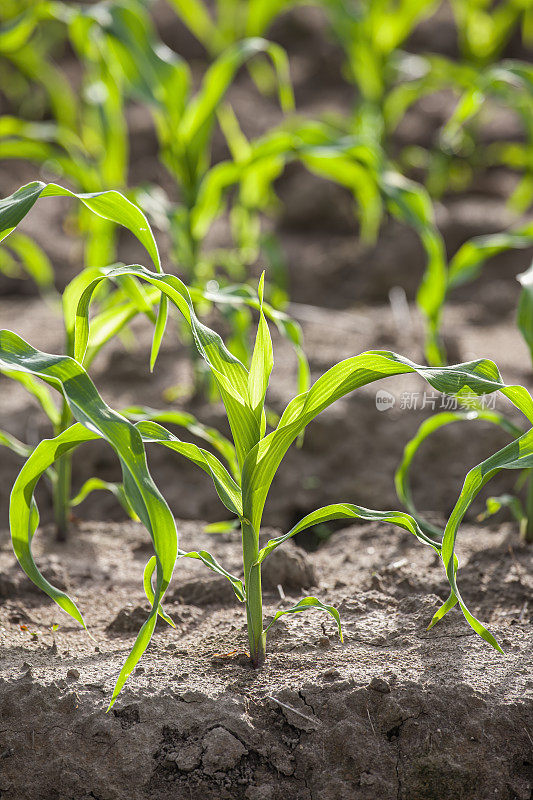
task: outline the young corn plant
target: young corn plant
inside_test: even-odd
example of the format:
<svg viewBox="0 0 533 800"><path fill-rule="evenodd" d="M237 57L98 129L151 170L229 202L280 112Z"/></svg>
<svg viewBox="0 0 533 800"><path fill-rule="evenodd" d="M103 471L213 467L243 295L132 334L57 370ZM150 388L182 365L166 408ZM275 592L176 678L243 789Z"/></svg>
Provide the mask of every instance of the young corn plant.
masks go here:
<svg viewBox="0 0 533 800"><path fill-rule="evenodd" d="M43 84L48 96L53 116L51 120L34 120L5 114L0 120L0 147L4 158L24 158L40 165L48 172L68 179L79 192L98 192L113 187L124 189L127 183L129 145L124 110L125 97L122 75L110 55L105 32L99 21L109 13L105 2L88 7L46 1L37 3L18 17L11 25L9 42L11 57L25 62L27 51L32 49L35 35L45 23L59 26L73 48L83 69L81 90L76 94L58 68L53 68L54 81L46 80L47 70L42 68ZM108 220L90 213L81 205L78 209L77 225L84 238L86 265L105 266L115 260L116 240L115 226ZM35 70L37 79L40 68Z"/></svg>
<svg viewBox="0 0 533 800"><path fill-rule="evenodd" d="M242 278L247 268L257 257L259 240L257 215L264 201L264 193L259 186L253 199L251 187L240 192L231 214L232 225L236 248L225 253L219 250L210 254L205 252L204 241L211 224L221 210L206 193L206 184L212 184L211 171L214 167L211 152L217 119L229 146L231 158L222 183L219 176L219 186L227 192L235 184L239 189L250 145L240 130L236 117L225 98L241 67L262 58L269 59L275 71L281 108L285 112L291 111L294 104L287 57L280 46L256 37L233 43L219 55L206 71L197 90L192 89L192 74L188 64L158 41L151 21L142 5L136 2L118 3L111 5L107 19L101 22L112 57L120 69L129 93L148 105L154 118L159 144L159 157L174 180L180 200L177 204L166 199L161 191L141 196L147 208L171 233L178 268L191 285L202 284L214 277L216 268L221 267L232 277Z"/></svg>
<svg viewBox="0 0 533 800"><path fill-rule="evenodd" d="M519 181L509 200L509 206L518 213L527 211L533 201L533 68L530 64L514 60L504 60L480 71L472 67L471 76L461 95L453 113L441 132L442 150L450 157L457 155L469 158L476 152L477 124L485 110L495 105L512 110L521 124L523 131L523 141L502 140L492 143L480 149L484 164L479 157L477 167L503 165L519 175Z"/></svg>
<svg viewBox="0 0 533 800"><path fill-rule="evenodd" d="M76 199L91 213L115 224L123 226L133 233L148 252L156 270L162 270L159 253L151 228L140 209L117 191L78 195L58 185L34 182L17 190L14 194L0 201L0 241L9 241L18 236L16 228L40 197L66 196ZM155 326L154 346L151 361L153 367L167 318L166 300L155 287L144 287L134 276L126 274L117 279L116 288L105 296L100 292L98 298L98 313L92 317L90 340L82 363L87 370L103 346L114 337L122 334L134 317L143 313ZM58 539L63 540L67 537L70 510L95 490L109 490L116 496L130 516L134 514L121 486L93 478L89 478L73 498L71 486L71 454L67 453L46 473L52 484L54 513ZM138 421L150 419L178 425L204 440L231 462L226 439L218 432L201 424L192 415L179 411L162 411L137 406L121 411L124 416ZM0 373L20 382L39 404L48 419L53 432L56 437L72 423L72 414L65 399L58 409L46 387L29 375L0 368ZM74 356L74 333L77 298L87 285L106 274L109 268L89 267L80 272L67 286L62 296L62 311L65 336L65 355ZM309 369L302 348L302 337L300 327L284 314L265 303L264 310L280 331L292 344L298 359L298 386L302 390L308 387ZM257 301L245 287L233 287L231 291L208 292L195 288L190 290L198 302L240 309L257 308ZM0 445L7 446L19 456L27 457L33 448L5 431L0 431Z"/></svg>
<svg viewBox="0 0 533 800"><path fill-rule="evenodd" d="M515 30L521 26L524 43L531 44L533 40L533 14L529 0L504 0L495 6L490 0L450 0L456 23L459 43L463 57L468 61L478 66L484 66L498 58Z"/></svg>
<svg viewBox="0 0 533 800"><path fill-rule="evenodd" d="M205 48L208 54L213 58L220 54L224 49L245 38L265 35L272 23L279 14L298 4L299 0L217 0L213 8L202 0L169 0L170 4L176 11L181 20Z"/></svg>
<svg viewBox="0 0 533 800"><path fill-rule="evenodd" d="M314 597L306 597L292 607L277 612L269 623L264 620L260 565L283 542L314 525L336 519L384 520L402 527L441 556L451 588L450 596L433 617L431 626L458 603L471 627L497 650L501 649L493 635L470 613L461 596L456 581L458 562L454 551L455 537L466 500L461 496L442 541L427 535L410 514L394 511L374 511L348 503L331 504L307 515L289 531L260 547L259 534L265 505L272 481L288 449L318 414L344 395L383 378L412 373L424 378L435 390L453 395L467 391L478 396L500 390L533 424L533 400L523 387L504 385L494 362L482 360L438 368L421 366L389 351L369 351L338 363L321 376L310 389L291 399L274 429L267 433L265 402L274 360L270 333L263 309L263 277L258 292L259 323L249 370L226 347L218 334L198 320L189 291L177 277L135 265L114 268L92 280L71 302L75 307L74 358L40 353L11 331L0 332L0 366L42 379L62 392L76 423L53 439L43 441L30 455L14 485L10 509L11 532L16 556L30 578L82 625L84 619L69 597L43 579L31 555L31 542L39 521L32 493L40 476L63 454L92 439L103 438L116 450L122 467L124 490L130 504L153 538L155 553L146 566L143 586L152 608L120 673L111 700L111 706L149 643L158 614L172 624L161 605L178 557L194 558L229 580L238 599L245 606L251 663L258 668L266 658L266 638L271 626L282 616L317 609L330 613L341 631L338 611ZM233 438L234 456L228 467L209 451L179 439L155 421L139 421L135 425L104 404L82 365L90 338L90 305L102 281L116 281L126 276L133 277L158 290L176 307L191 330L195 342L220 391ZM147 472L144 448L145 443L164 445L192 462L211 477L220 500L241 526L243 577L231 574L206 551L183 552L178 547L174 520ZM514 462L509 453L491 461L491 472L533 459L533 435L530 431L514 443Z"/></svg>
<svg viewBox="0 0 533 800"><path fill-rule="evenodd" d="M424 442L436 432L450 424L458 422L470 423L477 421L489 423L497 426L519 443L524 435L524 428L518 425L506 414L481 407L474 397L466 395L463 399L463 408L459 410L448 410L432 415L421 424L414 436L405 446L401 462L396 472L395 479L396 491L401 502L417 520L421 528L429 535L437 537L442 536L442 530L424 519L417 509L412 495L410 474L413 461ZM486 511L478 517L482 521L507 507L519 525L521 534L527 543L533 543L533 472L527 461L521 461L515 466L503 466L502 468L523 469L515 485L515 493L489 497L486 503ZM533 264L529 269L517 277L522 286L517 315L517 325L527 345L533 359ZM486 482L473 486L479 478L479 471L485 470L487 464L493 464L495 455L469 473L473 493L468 505ZM508 453L513 452L510 446L500 451L504 460ZM525 485L525 504L521 500L519 494Z"/></svg>
<svg viewBox="0 0 533 800"><path fill-rule="evenodd" d="M75 95L68 81L53 60L54 55L63 48L65 35L64 26L52 19L46 3L16 0L4 0L0 8L0 80L2 91L10 105L18 109L23 116L32 119L43 118L50 110L55 119L68 126L72 125L74 121Z"/></svg>
<svg viewBox="0 0 533 800"><path fill-rule="evenodd" d="M13 231L39 197L64 196L75 198L92 214L104 220L124 223L147 248L154 261L154 267L161 269L157 249L143 213L118 192L78 195L57 185L36 182L18 190L15 194L0 201L0 241L9 236L8 242L18 246L20 234ZM121 332L136 314L143 312L155 323L156 319L153 306L157 299L150 295L133 279L127 277L106 299L94 320L95 325L85 360L86 369L107 341ZM91 477L73 498L71 485L71 455L67 453L46 471L51 483L55 523L58 539L63 541L67 538L70 510L84 500L92 490L105 489L113 492L127 511L131 510L121 487ZM19 381L38 403L48 420L55 437L71 425L72 415L68 404L64 398L58 409L46 387L29 374L4 369L0 370L8 378ZM65 289L62 300L62 309L66 355L73 355L74 339L74 312L70 298L97 275L101 274L101 268L91 267L81 271ZM33 448L4 431L0 431L0 444L8 447L20 456L27 457Z"/></svg>

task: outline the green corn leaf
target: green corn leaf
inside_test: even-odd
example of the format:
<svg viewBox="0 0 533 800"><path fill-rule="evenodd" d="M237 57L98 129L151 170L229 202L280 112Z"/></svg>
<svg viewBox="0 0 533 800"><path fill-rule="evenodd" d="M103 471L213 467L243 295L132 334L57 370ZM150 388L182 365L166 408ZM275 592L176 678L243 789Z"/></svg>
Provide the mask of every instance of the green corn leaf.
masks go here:
<svg viewBox="0 0 533 800"><path fill-rule="evenodd" d="M481 489L495 475L503 469L530 469L533 465L533 429L532 429L469 471L465 479L461 493L447 523L442 543L442 558L455 601L459 603L464 615L471 626L480 636L502 653L501 647L489 631L468 611L459 591L456 580L455 546L458 529L467 510ZM452 596L436 613L431 625L443 617L454 604Z"/></svg>
<svg viewBox="0 0 533 800"><path fill-rule="evenodd" d="M410 515L400 511L377 511L347 503L337 503L326 506L308 514L294 526L288 533L270 540L259 552L256 564L260 564L270 553L280 545L297 534L315 525L338 519L359 519L367 521L387 522L402 528L413 534L423 543L432 547L436 552L440 553L440 542L432 539L425 535L414 518Z"/></svg>
<svg viewBox="0 0 533 800"><path fill-rule="evenodd" d="M520 331L529 349L532 360L533 358L533 263L529 269L517 277L522 286L522 289L519 302L517 314L517 323Z"/></svg>
<svg viewBox="0 0 533 800"><path fill-rule="evenodd" d="M335 620L341 642L344 642L340 617L339 613L335 607L330 605L326 605L316 598L312 597L306 597L301 600L294 606L288 609L276 612L272 620L262 633L266 633L278 619L287 614L293 614L303 612L313 608L327 612Z"/></svg>
<svg viewBox="0 0 533 800"><path fill-rule="evenodd" d="M161 294L152 342L150 358L150 371L153 372L160 349L165 331L168 318L168 300L165 294Z"/></svg>
<svg viewBox="0 0 533 800"><path fill-rule="evenodd" d="M451 289L471 281L478 277L486 260L500 253L510 249L524 249L533 247L533 223L529 223L515 229L490 235L475 237L463 244L451 260L449 266L448 287Z"/></svg>
<svg viewBox="0 0 533 800"><path fill-rule="evenodd" d="M152 606L154 603L154 593L152 583L152 577L156 569L157 560L155 556L152 556L147 563L143 575L143 585L146 596ZM175 628L175 624L169 615L168 616L159 603L158 610L158 615L172 627Z"/></svg>
<svg viewBox="0 0 533 800"><path fill-rule="evenodd" d="M424 441L436 431L452 423L464 421L469 422L476 420L492 423L498 426L515 438L520 436L524 432L501 414L488 410L472 410L467 412L457 411L447 411L435 414L424 421L420 426L414 436L405 446L400 464L395 474L395 484L398 497L408 510L417 520L422 529L431 535L441 538L443 531L421 518L413 501L410 484L410 467L415 456Z"/></svg>
<svg viewBox="0 0 533 800"><path fill-rule="evenodd" d="M33 448L21 441L4 430L0 430L0 445L6 447L16 454L25 458L27 458L32 452Z"/></svg>
<svg viewBox="0 0 533 800"><path fill-rule="evenodd" d="M20 50L28 41L32 35L39 21L38 15L34 13L28 13L26 12L4 24L0 30L0 53L4 54Z"/></svg>
<svg viewBox="0 0 533 800"><path fill-rule="evenodd" d="M107 482L101 479L93 477L87 480L82 486L79 491L70 501L70 506L75 507L82 503L89 495L95 491L109 491L118 501L130 518L135 521L139 521L139 518L131 506L126 495L123 485L119 483Z"/></svg>
<svg viewBox="0 0 533 800"><path fill-rule="evenodd" d="M86 628L83 618L77 607L66 593L56 588L43 577L35 564L31 550L32 539L39 522L39 515L33 496L35 486L42 475L49 470L57 459L82 443L99 438L99 435L90 431L81 424L76 424L54 439L45 439L32 451L20 472L13 487L10 503L10 525L13 548L19 562L27 576L65 611Z"/></svg>
<svg viewBox="0 0 533 800"><path fill-rule="evenodd" d="M242 580L234 576L225 570L217 561L213 556L206 551L193 551L187 552L179 550L178 554L180 558L185 557L199 560L212 571L227 578L230 582L237 598L243 603L246 599L244 587Z"/></svg>
<svg viewBox="0 0 533 800"><path fill-rule="evenodd" d="M242 506L239 486L231 477L219 460L211 453L191 443L183 442L156 422L145 421L136 423L136 427L145 443L159 443L185 457L197 465L211 477L218 495L224 505L233 513L240 517L242 513Z"/></svg>
<svg viewBox="0 0 533 800"><path fill-rule="evenodd" d="M166 410L162 411L143 406L130 406L121 410L121 414L135 423L147 421L177 425L184 428L195 436L207 442L220 453L229 465L231 473L236 481L240 481L240 475L236 458L235 449L232 443L216 429L205 425L188 412Z"/></svg>
<svg viewBox="0 0 533 800"><path fill-rule="evenodd" d="M263 312L264 276L264 271L260 280L258 292L260 305L260 316L248 379L248 396L250 408L261 426L264 417L264 408L265 398L274 361L272 343L270 331Z"/></svg>
<svg viewBox="0 0 533 800"><path fill-rule="evenodd" d="M13 233L10 238L7 244L9 248L19 259L25 271L35 282L40 289L44 291L49 291L54 289L54 275L53 268L50 261L44 252L32 239L25 235L20 233Z"/></svg>
<svg viewBox="0 0 533 800"><path fill-rule="evenodd" d="M40 197L66 196L78 199L89 209L97 215L129 229L147 250L157 270L161 270L160 258L155 240L147 219L141 210L119 192L114 190L94 193L77 194L56 184L46 184L40 181L35 181L19 188L16 192L0 201L0 241L10 234L27 214Z"/></svg>
<svg viewBox="0 0 533 800"><path fill-rule="evenodd" d="M158 605L171 579L177 554L177 534L174 520L166 503L155 486L148 470L142 438L135 427L105 404L82 366L68 356L55 356L38 351L10 331L0 331L0 367L10 370L21 371L40 378L62 392L75 419L87 428L85 435L92 432L108 441L118 455L122 467L124 490L132 507L151 535L157 558L157 578L154 604L118 677L111 701L112 706L132 670L146 649L154 629ZM23 468L13 490L10 508L10 521L15 550L18 558L19 541L23 544L21 564L32 580L40 576L32 560L29 544L34 531L29 525L30 501L35 483L43 470L30 478L35 481L28 491L28 482L22 477L28 464L34 463L41 451L39 445ZM56 601L63 600L62 607L81 621L81 617L73 604L65 607L66 600L41 577L40 586ZM70 447L68 436L71 429L66 430L66 439L46 440L45 450L52 451L52 462L60 453L61 445Z"/></svg>

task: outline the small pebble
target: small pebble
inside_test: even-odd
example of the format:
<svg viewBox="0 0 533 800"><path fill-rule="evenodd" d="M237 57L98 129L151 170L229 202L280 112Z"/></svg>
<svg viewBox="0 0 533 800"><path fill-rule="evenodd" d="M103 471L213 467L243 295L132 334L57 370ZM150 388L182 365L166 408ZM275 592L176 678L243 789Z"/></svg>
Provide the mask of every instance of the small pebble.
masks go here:
<svg viewBox="0 0 533 800"><path fill-rule="evenodd" d="M318 677L324 680L330 681L334 681L340 678L341 676L340 672L336 668L331 668L321 673L320 673Z"/></svg>
<svg viewBox="0 0 533 800"><path fill-rule="evenodd" d="M79 671L74 668L70 668L67 672L66 676L67 680L75 680L79 679L80 675Z"/></svg>

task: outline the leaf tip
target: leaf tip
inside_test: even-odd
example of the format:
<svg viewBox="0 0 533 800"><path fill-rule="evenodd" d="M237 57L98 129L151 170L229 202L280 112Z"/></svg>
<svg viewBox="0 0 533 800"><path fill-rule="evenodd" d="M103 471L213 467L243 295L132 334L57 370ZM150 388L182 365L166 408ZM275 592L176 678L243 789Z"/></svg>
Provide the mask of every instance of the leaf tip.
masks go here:
<svg viewBox="0 0 533 800"><path fill-rule="evenodd" d="M259 300L261 305L263 305L264 299L264 292L265 274L265 270L263 270L258 284L258 294Z"/></svg>

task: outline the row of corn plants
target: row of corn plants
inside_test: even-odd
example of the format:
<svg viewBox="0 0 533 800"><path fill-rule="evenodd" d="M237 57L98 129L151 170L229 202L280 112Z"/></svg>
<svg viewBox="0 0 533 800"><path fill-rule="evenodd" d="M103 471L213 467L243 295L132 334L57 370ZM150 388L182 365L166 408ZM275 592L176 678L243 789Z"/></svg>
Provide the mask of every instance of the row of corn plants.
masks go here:
<svg viewBox="0 0 533 800"><path fill-rule="evenodd" d="M152 269L139 265L98 267L85 270L68 286L63 299L68 352L60 355L41 352L12 331L0 330L0 369L9 376L17 376L34 394L42 384L60 392L65 423L29 453L12 490L10 505L10 526L15 555L29 578L84 627L83 615L70 597L43 577L32 556L32 542L40 519L34 493L38 481L85 443L103 439L117 455L122 472L121 501L146 527L155 550L145 567L143 584L151 609L122 668L111 699L112 705L150 642L158 615L172 626L173 622L161 605L179 559L191 557L230 581L237 599L245 606L251 662L260 667L266 656L266 638L271 627L281 616L315 609L331 614L343 636L338 610L314 597L305 597L294 606L278 611L268 623L264 618L260 566L279 545L314 525L340 519L390 522L406 530L440 556L450 587L450 595L434 615L430 627L458 604L471 627L494 648L502 650L492 633L468 610L457 584L458 560L454 550L458 528L474 497L495 474L505 469L525 469L533 467L533 428L526 431L469 473L441 538L424 529L413 513L373 510L346 502L331 504L308 514L291 529L260 547L259 533L265 504L273 480L287 451L319 413L345 395L381 379L408 374L418 375L437 391L456 397L479 397L499 390L533 425L533 399L524 387L504 384L495 363L482 359L452 366L424 367L390 351L369 351L337 363L289 402L275 426L269 431L265 405L275 359L264 300L264 277L260 279L254 303L259 321L248 367L227 348L219 334L197 318L193 297L202 299L197 289L162 271L154 236L142 212L117 191L79 196L88 210L132 231L151 257ZM189 328L197 348L219 390L231 432L231 441L206 430L205 436L218 454L178 438L163 426L157 415L133 408L121 414L104 402L86 370L95 351L120 330L125 316L141 311L128 295L120 294L124 277L145 288L145 297L156 306L164 296ZM210 476L221 503L241 527L243 578L228 572L208 551L181 551L174 517L149 473L145 445L160 445L191 461ZM0 232L7 238L41 197L74 194L58 186L35 183L22 188L0 204ZM105 318L89 313L102 284L110 284L117 300ZM155 323L151 362L156 359L166 328L166 318L159 316Z"/></svg>
<svg viewBox="0 0 533 800"><path fill-rule="evenodd" d="M452 2L460 31L461 61L409 55L401 50L419 21L436 11L437 2L363 2L359 4L322 0L320 4L346 55L346 75L355 88L353 109L346 118L305 119L295 112L288 59L282 47L264 38L276 17L294 2L218 2L214 14L198 0L172 0L177 12L207 49L210 63L196 89L190 67L159 41L144 4L126 0L86 6L59 2L35 2L22 13L6 4L0 46L4 73L12 77L11 103L23 110L32 86L37 85L53 117L44 121L13 114L0 119L0 144L4 158L25 158L71 183L71 190L54 183L33 182L0 202L0 236L5 242L1 265L9 273L19 260L44 291L51 294L55 276L46 254L16 228L40 197L67 196L75 200L77 226L85 239L84 267L65 288L60 301L66 344L62 354L43 353L11 331L0 331L0 371L34 395L49 421L51 436L33 447L0 430L0 441L26 460L10 495L10 527L15 554L26 574L65 611L84 626L83 616L70 597L43 578L32 556L32 540L40 521L34 493L41 476L51 484L58 537L66 538L70 510L94 490L111 490L128 514L145 525L155 547L144 573L144 590L152 608L120 673L112 697L112 705L148 645L158 616L173 625L162 604L179 558L193 558L228 579L245 610L251 661L257 667L265 661L267 632L280 616L316 609L331 614L343 636L338 609L310 596L264 620L260 565L281 543L313 526L339 519L381 520L402 527L439 555L450 586L450 596L430 621L432 626L458 603L472 629L499 651L497 639L466 607L458 586L455 541L460 523L480 490L500 470L517 469L529 487L525 512L516 497L490 498L488 514L508 504L518 517L528 540L533 540L533 431L533 400L523 387L505 385L493 361L482 359L448 367L440 333L446 300L457 287L479 276L486 259L506 249L531 246L533 225L522 221L499 234L471 239L449 260L434 218L433 198L450 188L449 176L468 161L471 170L487 164L477 160L478 119L486 102L496 101L516 110L526 133L523 142L501 142L483 150L490 164L505 164L522 174L510 203L519 212L526 209L532 197L532 74L529 65L506 61L495 63L516 26L522 23L526 39L532 32L527 4L504 2L493 16L487 3ZM376 239L385 212L415 229L424 247L428 264L416 299L426 323L425 366L388 351L369 351L336 364L311 385L299 327L283 313L283 279L273 289L261 277L257 293L246 280L267 245L260 220L275 207L275 180L293 159L320 177L336 182L352 191L364 240ZM269 489L285 454L319 413L346 394L383 378L414 373L440 393L465 399L500 391L527 419L525 430L501 414L483 411L438 415L428 420L408 445L397 475L398 493L408 512L371 510L347 502L332 504L308 514L287 532L260 547L259 533ZM169 306L180 319L179 336L189 343L198 375L207 376L225 408L231 439L182 412L131 407L117 411L105 403L88 373L95 355L139 314L147 316L154 329L150 365L153 369L167 327ZM192 462L210 476L223 506L242 533L243 574L233 576L206 551L181 551L174 517L150 475L144 448L157 444ZM416 451L429 434L451 421L482 419L499 425L512 437L509 445L470 470L444 530L429 525L418 513L410 493L409 472ZM130 101L142 103L153 116L161 161L174 183L175 199L169 199L153 186L129 187L129 146L125 110ZM419 96L452 87L459 100L434 152L395 153L393 131ZM252 141L245 136L228 98L238 70L246 65L260 92L276 89L285 121ZM299 362L299 391L273 425L266 404L274 358L269 320L293 343ZM93 476L74 495L70 473L80 445L101 438L118 456L123 481L112 485ZM75 96L61 70L47 64L49 48L68 40L82 68L82 90ZM150 267L116 264L117 225L133 232L150 257ZM524 273L518 321L529 347L532 341L531 274ZM211 252L206 245L210 227L229 211L233 246ZM173 259L165 272L148 219L170 232ZM215 305L231 323L227 344L205 321ZM215 164L211 152L218 125L230 156ZM182 440L164 427L174 423L205 442L206 448ZM426 167L425 186L402 174L415 163ZM254 343L249 346L253 320L257 320Z"/></svg>
<svg viewBox="0 0 533 800"><path fill-rule="evenodd" d="M438 155L445 175L451 175L449 156L462 149L478 150L467 127L490 97L515 109L526 131L526 142L500 143L485 149L492 163L504 163L524 173L511 201L519 211L527 207L531 192L531 153L533 149L533 82L529 65L509 61L494 65L475 57L468 4L453 4L461 32L464 64L427 56L423 63L400 49L420 20L436 11L437 3L362 3L357 8L330 0L322 5L345 50L350 80L356 85L358 98L351 119L302 120L294 115L287 57L279 46L260 38L278 15L294 3L219 3L214 19L200 2L176 2L176 11L205 46L212 59L198 92L191 93L191 73L186 63L159 42L144 7L133 0L84 7L41 1L10 24L3 48L13 54L17 45L26 47L44 19L65 26L86 72L84 106L74 113L74 122L40 126L9 117L3 120L3 152L58 165L80 190L93 191L106 187L122 188L127 180L127 140L124 123L124 95L146 103L154 117L161 159L174 180L181 202L171 202L158 187L144 187L134 195L155 223L170 230L177 268L190 285L203 285L223 273L231 279L243 279L269 239L261 235L260 215L274 207L274 182L289 161L297 158L323 178L341 183L354 192L363 238L371 242L376 236L385 209L419 232L427 254L427 271L416 299L427 324L426 356L432 364L445 362L439 331L444 301L454 285L465 280L464 257L474 249L485 258L506 247L529 245L531 228L519 223L490 243L471 243L448 265L425 189L401 177L405 164L390 158L390 137L410 105L422 95L452 86L461 99L441 134L443 148ZM253 142L247 140L225 95L242 64L261 63L261 53L271 58L286 122ZM491 54L498 55L515 26L524 19L524 37L528 38L527 14L520 4L508 4L500 22L491 21L484 7L478 4L474 19L482 19ZM238 186L237 200L232 199L230 219L236 247L208 252L203 245L211 227L225 211L232 187ZM104 240L100 226L111 236L112 226L100 220L87 240L90 265L108 263L114 248L89 244ZM214 165L210 156L215 123L220 125L232 158ZM232 311L235 345L244 350L251 317L244 310ZM277 305L284 300L279 292L270 295ZM51 282L49 268L42 280ZM403 61L413 69L401 69Z"/></svg>

